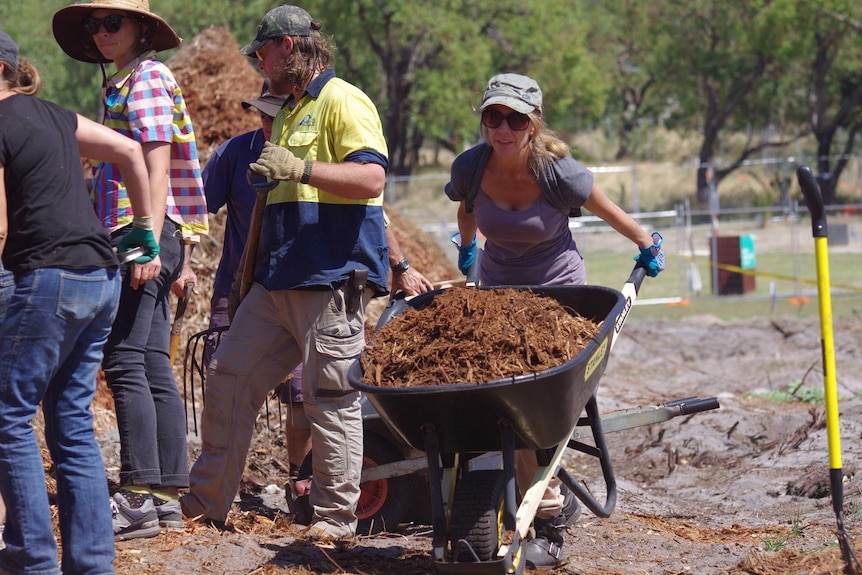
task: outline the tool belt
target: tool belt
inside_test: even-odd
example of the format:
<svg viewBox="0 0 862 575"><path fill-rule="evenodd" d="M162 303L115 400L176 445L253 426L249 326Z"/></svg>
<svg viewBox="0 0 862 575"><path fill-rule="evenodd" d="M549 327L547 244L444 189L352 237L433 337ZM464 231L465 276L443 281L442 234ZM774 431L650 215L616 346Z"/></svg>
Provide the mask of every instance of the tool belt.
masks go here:
<svg viewBox="0 0 862 575"><path fill-rule="evenodd" d="M361 308L363 299L364 292L367 287L368 269L356 269L350 272L345 291L346 307L346 311L351 314L358 313Z"/></svg>

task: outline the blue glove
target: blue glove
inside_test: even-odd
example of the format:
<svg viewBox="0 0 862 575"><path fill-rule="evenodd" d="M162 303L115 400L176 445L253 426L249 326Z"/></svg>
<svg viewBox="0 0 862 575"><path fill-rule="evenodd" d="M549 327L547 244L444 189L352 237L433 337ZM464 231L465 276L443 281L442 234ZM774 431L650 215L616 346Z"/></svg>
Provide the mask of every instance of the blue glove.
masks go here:
<svg viewBox="0 0 862 575"><path fill-rule="evenodd" d="M649 247L641 248L639 255L633 259L643 266L648 276L652 277L656 277L659 273L665 269L665 257L662 247L663 237L657 232L653 232L651 236L653 240L653 245Z"/></svg>
<svg viewBox="0 0 862 575"><path fill-rule="evenodd" d="M131 231L122 238L119 243L118 248L119 253L125 252L136 247L140 247L144 249L144 254L133 261L138 264L144 264L150 262L159 254L160 250L159 246L156 241L152 230L136 226L133 226Z"/></svg>
<svg viewBox="0 0 862 575"><path fill-rule="evenodd" d="M465 246L460 243L460 233L457 232L450 237L451 242L456 245L459 251L458 263L458 267L461 272L466 275L474 263L476 258L477 241L475 236L470 244Z"/></svg>

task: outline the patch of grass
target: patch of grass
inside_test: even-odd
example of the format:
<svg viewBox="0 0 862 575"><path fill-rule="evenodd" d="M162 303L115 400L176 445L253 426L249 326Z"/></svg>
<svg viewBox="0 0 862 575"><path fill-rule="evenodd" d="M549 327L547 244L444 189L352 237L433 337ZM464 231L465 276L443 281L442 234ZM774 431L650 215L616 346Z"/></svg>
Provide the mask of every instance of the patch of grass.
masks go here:
<svg viewBox="0 0 862 575"><path fill-rule="evenodd" d="M780 551L786 547L788 536L787 534L781 534L773 537L764 535L760 537L761 543L763 544L766 551L775 552Z"/></svg>
<svg viewBox="0 0 862 575"><path fill-rule="evenodd" d="M750 395L764 398L776 403L791 403L798 402L812 404L824 404L824 391L822 387L810 386L802 387L801 382L792 382L783 389L778 389Z"/></svg>
<svg viewBox="0 0 862 575"><path fill-rule="evenodd" d="M765 535L760 537L761 542L766 550L772 552L777 552L785 549L788 543L792 539L803 536L803 528L798 509L791 519L791 527L789 531L785 533L777 534L771 537L769 530Z"/></svg>

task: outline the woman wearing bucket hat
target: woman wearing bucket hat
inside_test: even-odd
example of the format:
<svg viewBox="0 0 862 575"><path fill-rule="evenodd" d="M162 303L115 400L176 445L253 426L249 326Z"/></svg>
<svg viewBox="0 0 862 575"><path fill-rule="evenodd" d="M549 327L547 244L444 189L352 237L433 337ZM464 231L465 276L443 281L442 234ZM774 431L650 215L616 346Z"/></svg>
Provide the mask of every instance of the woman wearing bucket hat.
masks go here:
<svg viewBox="0 0 862 575"><path fill-rule="evenodd" d="M459 247L459 267L465 275L476 260L476 233L480 230L486 239L480 264L480 283L484 285L562 285L586 283L586 266L569 229L569 217L580 215L580 208L584 207L638 246L640 252L637 258L652 277L665 268L660 235L648 233L594 185L592 172L571 157L569 146L543 123L542 93L537 81L523 75L507 73L494 76L488 82L479 110L481 114L480 133L483 143L460 154L452 164L450 181L444 189L448 197L460 203L457 216L460 238L453 237ZM534 522L536 537L523 545L527 568L551 567L560 563L564 529L576 519L579 507L573 494L555 479L540 502ZM516 455L516 481L524 492L538 468L534 451L519 451Z"/></svg>
<svg viewBox="0 0 862 575"><path fill-rule="evenodd" d="M141 282L138 275L149 264L135 265L124 276L118 315L105 349L104 372L114 398L120 438L121 463L119 491L113 496L115 538L120 539L156 536L162 527L182 528L182 520L177 491L188 486L188 473L185 411L170 365L168 308L171 288L182 293L183 283L195 280L188 262L192 247L208 229L206 208L195 137L182 92L170 70L156 58L156 52L178 47L181 40L165 20L150 10L148 0L94 0L70 5L54 13L52 30L59 45L73 59L98 63L103 73L104 125L142 143L148 170L154 215L154 231L160 245L161 272L153 281ZM113 163L101 163L94 172L92 196L97 214L116 244L129 232L132 218L123 181ZM116 72L108 77L104 69L107 62L115 64Z"/></svg>
<svg viewBox="0 0 862 575"><path fill-rule="evenodd" d="M129 199L135 209L135 226L120 245L121 252L138 245L144 249L142 263L156 258L159 249L152 231L149 180L140 144L62 107L35 97L41 84L37 70L17 55L17 45L0 30L0 250L5 268L15 273L10 292L4 282L0 305L0 491L9 508L4 534L6 548L0 554L0 572L61 574L45 482L44 464L31 422L41 404L44 417L45 437L57 475L57 501L62 547L62 573L83 575L113 573L114 544L104 465L94 433L91 405L96 389L96 378L105 342L112 328L121 289L119 265L108 234L94 214L80 163L81 156L116 161L128 181Z"/></svg>

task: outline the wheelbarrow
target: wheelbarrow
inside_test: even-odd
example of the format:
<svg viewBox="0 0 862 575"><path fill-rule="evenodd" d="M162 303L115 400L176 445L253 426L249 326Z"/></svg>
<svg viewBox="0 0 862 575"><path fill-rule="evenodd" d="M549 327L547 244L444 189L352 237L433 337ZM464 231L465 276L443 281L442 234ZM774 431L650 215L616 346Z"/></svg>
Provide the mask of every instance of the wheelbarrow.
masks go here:
<svg viewBox="0 0 862 575"><path fill-rule="evenodd" d="M522 573L525 566L520 544L527 538L541 498L551 479L556 476L598 517L608 517L616 505L616 484L595 395L611 351L646 275L642 268L636 267L621 292L601 286L506 286L550 297L574 312L602 325L598 334L574 359L552 369L481 383L466 383L404 388L371 386L363 383L361 361L354 362L349 372L350 385L364 394L392 433L411 448L424 451L428 476L433 537L432 557L435 571L441 574L475 574ZM598 458L607 490L603 504L598 501L559 464L568 448ZM516 448L535 450L540 467L519 503L516 492L514 462ZM718 400L692 398L660 407L670 412L689 413L718 408ZM617 428L627 428L651 422L650 411L638 411L619 417ZM428 306L441 289L409 299L405 306L418 309ZM502 461L501 469L470 465L489 453L497 453ZM581 441L591 434L593 446ZM578 427L589 427L589 434L583 433Z"/></svg>

